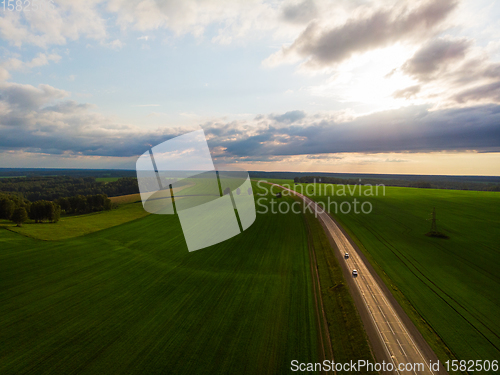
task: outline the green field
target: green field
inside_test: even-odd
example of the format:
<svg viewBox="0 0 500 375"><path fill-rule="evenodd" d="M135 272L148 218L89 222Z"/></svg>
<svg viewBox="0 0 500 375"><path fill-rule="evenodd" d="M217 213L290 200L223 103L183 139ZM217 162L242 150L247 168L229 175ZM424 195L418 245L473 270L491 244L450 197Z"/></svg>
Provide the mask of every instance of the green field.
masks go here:
<svg viewBox="0 0 500 375"><path fill-rule="evenodd" d="M307 234L302 215L268 215L257 215L256 222L244 233L220 244L190 254L187 250L177 217L151 215L84 236L58 241L42 241L0 228L0 365L0 374L29 373L104 373L241 374L266 374L287 373L292 359L304 362L318 361L318 346L307 242ZM67 227L61 220L61 228L72 234L78 229ZM106 216L102 212L90 220ZM50 225L38 225L41 230Z"/></svg>
<svg viewBox="0 0 500 375"><path fill-rule="evenodd" d="M386 281L391 284L392 290L436 352L443 360L446 356L446 349L440 348L439 340L411 310L415 309L441 338L457 359L488 360L500 359L500 271L500 194L493 192L480 192L386 187L385 197L379 189L379 196L365 196L364 189L360 197L358 189L352 197L331 196L331 190L318 196L310 197L328 204L327 196L332 201L340 202L347 200L370 201L374 210L369 214L343 214L339 211L334 215L353 236ZM430 238L424 235L430 228L430 212L436 207L438 229L448 235L449 239ZM275 182L294 184L289 179Z"/></svg>

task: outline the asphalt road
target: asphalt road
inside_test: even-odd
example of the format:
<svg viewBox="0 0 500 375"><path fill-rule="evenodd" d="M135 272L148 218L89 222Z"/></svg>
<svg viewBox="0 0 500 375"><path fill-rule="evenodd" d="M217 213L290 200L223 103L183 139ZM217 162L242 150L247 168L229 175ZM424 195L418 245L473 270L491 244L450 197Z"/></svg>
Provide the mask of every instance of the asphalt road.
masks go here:
<svg viewBox="0 0 500 375"><path fill-rule="evenodd" d="M358 290L366 310L364 321L368 315L375 331L385 355L374 353L379 363L383 360L392 362L395 369L392 373L404 375L409 374L441 374L444 370L441 366L438 371L429 367L430 360L435 363L438 359L418 333L416 338L412 332L416 331L415 327L407 327L409 318L405 317L406 323L401 317L397 310L402 311L401 306L395 306L395 299L389 297L377 277L375 277L365 263L364 257L354 247L333 219L310 199L301 194L281 186L276 185L295 194L314 210L322 223L333 239L340 253L338 258L343 260L349 271L349 276ZM410 369L405 365L421 363L423 368ZM372 339L375 334L368 332L372 342L372 347L375 346ZM358 276L352 276L352 270L358 270ZM349 259L344 259L344 253L349 253Z"/></svg>

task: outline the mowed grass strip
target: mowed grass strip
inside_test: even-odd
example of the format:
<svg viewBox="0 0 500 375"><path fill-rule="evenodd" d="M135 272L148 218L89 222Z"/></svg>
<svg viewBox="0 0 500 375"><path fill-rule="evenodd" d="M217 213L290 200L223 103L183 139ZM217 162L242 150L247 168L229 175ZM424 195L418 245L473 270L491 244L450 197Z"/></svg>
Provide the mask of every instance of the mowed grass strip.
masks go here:
<svg viewBox="0 0 500 375"><path fill-rule="evenodd" d="M153 215L81 237L53 242L41 241L0 229L0 364L0 373L156 374L269 374L290 373L290 361L317 362L317 342L306 232L301 215L258 214L255 223L243 233L223 243L191 253L187 250L177 217Z"/></svg>
<svg viewBox="0 0 500 375"><path fill-rule="evenodd" d="M141 199L140 193L135 193L137 194L121 195L123 196L110 197L111 202L116 204L120 204L135 203L142 202Z"/></svg>
<svg viewBox="0 0 500 375"><path fill-rule="evenodd" d="M61 240L84 235L118 225L147 216L148 214L143 208L141 203L122 204L118 208L107 211L97 212L83 215L67 216L61 217L60 221L56 223L25 223L22 227L18 227L13 224L7 225L8 229L20 234L42 240Z"/></svg>
<svg viewBox="0 0 500 375"><path fill-rule="evenodd" d="M498 244L500 232L500 194L496 192L483 192L425 189L387 187L384 197L379 189L379 196L366 196L365 188L360 193L357 187L353 196L332 196L330 189L327 194L315 195L310 198L326 203L347 201L370 201L374 208L370 214L338 213L333 215L340 221L369 259L441 360L455 357L461 360L491 360L500 358L500 295L498 291L500 287L500 255ZM438 229L449 236L448 240L424 236L430 229L430 217L433 207L436 207ZM293 185L293 181L281 181Z"/></svg>

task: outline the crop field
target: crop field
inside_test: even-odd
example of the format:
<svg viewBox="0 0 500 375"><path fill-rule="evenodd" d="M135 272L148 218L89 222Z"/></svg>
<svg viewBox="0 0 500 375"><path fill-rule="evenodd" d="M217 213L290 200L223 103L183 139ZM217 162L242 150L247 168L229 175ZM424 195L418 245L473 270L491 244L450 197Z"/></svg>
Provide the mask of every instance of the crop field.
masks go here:
<svg viewBox="0 0 500 375"><path fill-rule="evenodd" d="M417 325L438 356L446 360L447 353L440 341L412 310L421 315L458 359L475 360L492 360L500 358L500 275L500 194L495 192L460 191L386 187L385 197L379 189L379 196L366 196L367 188L345 196L332 195L330 190L307 195L328 205L328 200L337 202L358 200L371 202L373 209L370 214L333 212L336 206L330 205L331 212L351 234L381 275L390 285L394 294ZM433 207L436 208L438 230L448 235L449 239L435 238L424 236L430 229L430 218ZM292 180L273 180L278 183L294 185Z"/></svg>
<svg viewBox="0 0 500 375"><path fill-rule="evenodd" d="M187 250L177 216L151 215L83 236L55 241L42 241L0 228L0 373L72 373L103 374L107 373L238 374L250 373L271 374L286 372L292 359L313 363L318 360L318 351L306 231L302 215L283 215L259 214L254 224L244 233L217 245L191 253ZM62 223L61 227L71 236L75 229Z"/></svg>

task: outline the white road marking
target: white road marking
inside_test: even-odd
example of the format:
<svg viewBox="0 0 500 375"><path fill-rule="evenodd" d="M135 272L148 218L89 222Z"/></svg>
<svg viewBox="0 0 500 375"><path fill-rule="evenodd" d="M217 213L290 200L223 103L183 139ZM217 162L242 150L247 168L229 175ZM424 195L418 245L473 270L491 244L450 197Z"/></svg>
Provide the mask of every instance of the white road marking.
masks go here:
<svg viewBox="0 0 500 375"><path fill-rule="evenodd" d="M317 216L334 236L334 239L342 255L352 252L353 256L346 259L346 263L353 266L350 268L358 270L358 276L354 280L369 312L371 318L384 345L386 351L395 366L395 372L400 373L395 363L400 363L392 353L390 349L391 343L386 338L380 328L375 316L375 312L366 297L371 295L373 302L380 311L383 320L387 325L392 333L406 359L409 359L396 335L387 317L381 308L381 304L376 296L381 296L383 304L387 307L396 320L401 330L401 334L406 337L411 346L427 366L431 374L434 374L418 347L390 303L369 271L362 260L358 259L359 263L354 258L359 257L356 251L344 234L333 220L313 201L309 198L292 190L273 184L293 193L302 199L310 207L314 210ZM362 286L361 279L365 285ZM373 291L371 285L375 286ZM365 293L365 288L369 293ZM416 374L415 369L412 370Z"/></svg>

